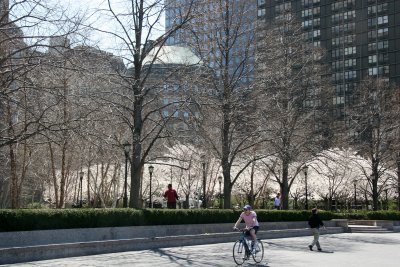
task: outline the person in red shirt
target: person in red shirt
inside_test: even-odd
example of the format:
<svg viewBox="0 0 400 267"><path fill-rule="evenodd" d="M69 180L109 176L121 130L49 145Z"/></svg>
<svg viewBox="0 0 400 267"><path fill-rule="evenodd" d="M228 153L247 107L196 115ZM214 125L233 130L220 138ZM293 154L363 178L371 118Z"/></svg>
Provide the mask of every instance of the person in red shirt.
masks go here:
<svg viewBox="0 0 400 267"><path fill-rule="evenodd" d="M172 188L172 184L168 184L168 188L165 192L164 194L164 198L167 198L167 208L172 209L176 209L176 201L180 199L179 198L175 189Z"/></svg>

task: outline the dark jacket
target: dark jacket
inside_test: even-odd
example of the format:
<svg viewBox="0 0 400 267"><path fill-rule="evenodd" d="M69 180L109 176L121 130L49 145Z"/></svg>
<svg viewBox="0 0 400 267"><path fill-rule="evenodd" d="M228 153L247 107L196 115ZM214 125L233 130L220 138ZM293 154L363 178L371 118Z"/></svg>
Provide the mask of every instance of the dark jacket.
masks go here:
<svg viewBox="0 0 400 267"><path fill-rule="evenodd" d="M308 225L312 228L319 228L319 227L324 225L322 221L317 214L313 214L309 217L308 221Z"/></svg>

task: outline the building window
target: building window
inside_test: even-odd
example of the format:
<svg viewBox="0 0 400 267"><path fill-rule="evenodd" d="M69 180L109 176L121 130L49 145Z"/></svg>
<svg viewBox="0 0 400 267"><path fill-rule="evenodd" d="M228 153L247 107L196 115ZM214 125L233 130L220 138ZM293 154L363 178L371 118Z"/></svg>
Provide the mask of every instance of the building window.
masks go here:
<svg viewBox="0 0 400 267"><path fill-rule="evenodd" d="M368 60L369 64L373 64L377 62L377 55L370 55L368 58Z"/></svg>
<svg viewBox="0 0 400 267"><path fill-rule="evenodd" d="M385 75L389 74L389 66L381 66L379 67L373 67L368 69L368 75L371 76L381 75Z"/></svg>
<svg viewBox="0 0 400 267"><path fill-rule="evenodd" d="M260 9L258 9L258 17L261 17L265 16L266 12L266 9L264 8Z"/></svg>
<svg viewBox="0 0 400 267"><path fill-rule="evenodd" d="M309 7L313 5L314 4L319 4L320 2L320 0L302 0L302 6L305 7Z"/></svg>
<svg viewBox="0 0 400 267"><path fill-rule="evenodd" d="M346 24L333 26L331 29L333 34L335 34L337 35L344 32L346 33L353 32L355 28L355 23L348 23Z"/></svg>
<svg viewBox="0 0 400 267"><path fill-rule="evenodd" d="M387 24L388 22L388 17L387 15L385 16L378 17L378 25L380 25Z"/></svg>
<svg viewBox="0 0 400 267"><path fill-rule="evenodd" d="M333 38L331 40L332 46L337 46L345 44L346 45L354 43L355 39L355 35L346 35L348 36L344 36Z"/></svg>
<svg viewBox="0 0 400 267"><path fill-rule="evenodd" d="M388 23L388 16L380 16L382 17L374 18L369 18L368 21L368 27L372 27L378 25L384 25Z"/></svg>
<svg viewBox="0 0 400 267"><path fill-rule="evenodd" d="M312 20L305 20L307 21L303 21L302 24L303 28L305 28L305 29L309 27L312 27Z"/></svg>
<svg viewBox="0 0 400 267"><path fill-rule="evenodd" d="M319 15L320 13L320 7L314 7L316 8L305 9L307 10L302 10L302 17L306 18L312 16Z"/></svg>
<svg viewBox="0 0 400 267"><path fill-rule="evenodd" d="M335 85L336 96L337 95L343 95L344 93L344 85L342 84L339 84Z"/></svg>
<svg viewBox="0 0 400 267"><path fill-rule="evenodd" d="M337 58L342 56L343 54L343 49L334 49L334 51L333 49L331 53L332 57L333 58Z"/></svg>
<svg viewBox="0 0 400 267"><path fill-rule="evenodd" d="M381 54L377 55L370 55L368 58L369 65L370 64L375 64L377 63L384 64L388 62L388 54Z"/></svg>
<svg viewBox="0 0 400 267"><path fill-rule="evenodd" d="M343 68L343 61L335 61L333 62L332 63L332 69L334 70L338 70Z"/></svg>
<svg viewBox="0 0 400 267"><path fill-rule="evenodd" d="M378 50L387 49L388 47L388 40L383 40L385 41L379 41L377 46Z"/></svg>
<svg viewBox="0 0 400 267"><path fill-rule="evenodd" d="M341 1L338 1L334 3L331 4L331 7L332 11L340 11L348 9L352 9L353 8L355 4L355 0L345 0Z"/></svg>
<svg viewBox="0 0 400 267"><path fill-rule="evenodd" d="M345 74L345 76L344 76L346 80L352 80L356 78L357 76L357 72L355 71L346 71Z"/></svg>
<svg viewBox="0 0 400 267"><path fill-rule="evenodd" d="M344 54L347 55L357 54L356 53L356 47L346 47L344 50Z"/></svg>
<svg viewBox="0 0 400 267"><path fill-rule="evenodd" d="M342 81L344 76L343 72L336 72L338 73L333 73L332 76L332 81L335 82Z"/></svg>
<svg viewBox="0 0 400 267"><path fill-rule="evenodd" d="M258 6L262 6L265 5L265 0L258 0L257 3L258 1Z"/></svg>
<svg viewBox="0 0 400 267"><path fill-rule="evenodd" d="M332 23L346 22L352 20L356 17L356 15L355 11L347 11L349 12L345 12L332 15L331 19Z"/></svg>
<svg viewBox="0 0 400 267"><path fill-rule="evenodd" d="M370 39L385 37L389 36L388 35L388 28L384 28L376 30L375 29L368 32L368 38Z"/></svg>
<svg viewBox="0 0 400 267"><path fill-rule="evenodd" d="M291 2L288 2L278 5L275 6L275 12L278 13L283 13L285 11L291 10Z"/></svg>
<svg viewBox="0 0 400 267"><path fill-rule="evenodd" d="M380 14L387 11L388 9L388 4L386 3L382 3L382 4L370 6L368 8L368 15L373 15Z"/></svg>
<svg viewBox="0 0 400 267"><path fill-rule="evenodd" d="M335 97L333 100L333 104L335 105L344 104L345 102L345 98L342 96L337 96L339 97Z"/></svg>
<svg viewBox="0 0 400 267"><path fill-rule="evenodd" d="M379 50L383 50L387 49L389 44L388 40L385 40L381 41L377 42L379 43L373 42L375 43L369 43L368 46L368 51L370 52L374 52L378 49Z"/></svg>
<svg viewBox="0 0 400 267"><path fill-rule="evenodd" d="M357 62L357 60L355 59L349 59L345 60L345 67L352 67L356 66Z"/></svg>

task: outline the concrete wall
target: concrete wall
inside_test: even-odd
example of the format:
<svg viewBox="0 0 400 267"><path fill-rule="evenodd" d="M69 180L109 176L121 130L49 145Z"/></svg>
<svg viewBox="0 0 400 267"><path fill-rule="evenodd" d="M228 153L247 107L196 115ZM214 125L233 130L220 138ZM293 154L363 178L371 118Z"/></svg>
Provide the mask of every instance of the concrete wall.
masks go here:
<svg viewBox="0 0 400 267"><path fill-rule="evenodd" d="M217 224L181 225L149 226L115 227L99 228L95 228L47 230L8 232L0 232L0 248L23 246L28 246L54 244L66 243L99 241L138 238L148 238L183 235L192 235L216 233L227 233L232 232L233 223ZM292 229L302 229L308 227L307 222L302 221L300 222L272 222L260 223L260 231ZM326 227L337 227L337 221L325 221ZM339 227L343 227L341 224Z"/></svg>
<svg viewBox="0 0 400 267"><path fill-rule="evenodd" d="M0 232L0 264L5 264L58 258L128 251L160 248L165 247L183 246L218 243L232 242L238 239L239 233L232 231L234 222L226 224L183 225L149 226L102 228L49 230L18 232ZM305 222L273 222L273 223L260 223L260 230L257 235L261 239L268 239L297 236L312 235ZM328 221L324 223L329 228L321 234L332 234L345 232L343 227L337 227L338 221Z"/></svg>

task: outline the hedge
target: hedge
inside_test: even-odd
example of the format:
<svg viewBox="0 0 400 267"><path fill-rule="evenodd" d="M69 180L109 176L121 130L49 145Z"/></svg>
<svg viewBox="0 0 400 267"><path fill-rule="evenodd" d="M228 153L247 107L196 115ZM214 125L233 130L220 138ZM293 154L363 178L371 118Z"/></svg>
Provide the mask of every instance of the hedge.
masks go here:
<svg viewBox="0 0 400 267"><path fill-rule="evenodd" d="M175 210L161 209L146 209L140 210L119 208L121 209L17 209L13 210L7 209L0 209L0 231L17 231L40 230L59 229L82 228L110 227L152 225L195 224L224 223L234 223L239 217L241 211L236 210L216 209L179 209ZM361 212L353 213L336 213L328 211L320 211L319 214L322 220L328 220L342 218L350 219L391 220L400 220L400 212L394 211ZM259 222L295 221L306 221L310 215L310 211L298 211L256 210Z"/></svg>

